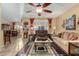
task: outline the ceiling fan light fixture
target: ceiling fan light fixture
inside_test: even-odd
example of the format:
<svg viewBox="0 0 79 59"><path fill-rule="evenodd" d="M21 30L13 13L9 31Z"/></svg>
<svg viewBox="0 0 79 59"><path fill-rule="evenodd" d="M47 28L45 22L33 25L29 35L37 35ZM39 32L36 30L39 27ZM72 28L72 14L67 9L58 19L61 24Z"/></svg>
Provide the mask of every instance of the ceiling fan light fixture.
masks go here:
<svg viewBox="0 0 79 59"><path fill-rule="evenodd" d="M39 13L41 13L43 11L42 6L41 8L40 6L36 8L36 12Z"/></svg>

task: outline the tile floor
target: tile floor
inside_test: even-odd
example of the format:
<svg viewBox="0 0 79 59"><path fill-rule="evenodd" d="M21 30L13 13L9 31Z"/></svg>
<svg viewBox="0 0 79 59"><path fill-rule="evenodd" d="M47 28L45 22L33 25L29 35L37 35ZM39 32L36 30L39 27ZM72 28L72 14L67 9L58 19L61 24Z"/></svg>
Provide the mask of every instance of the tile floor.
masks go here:
<svg viewBox="0 0 79 59"><path fill-rule="evenodd" d="M17 38L12 38L11 41L12 39L11 44L7 44L7 45L1 48L0 49L0 56L14 56L18 53L17 52L21 50L22 47L23 49L23 46L27 43L27 39Z"/></svg>
<svg viewBox="0 0 79 59"><path fill-rule="evenodd" d="M12 38L11 40L11 44L7 44L7 45L1 48L0 49L0 56L14 56L20 51L22 50L21 49L25 46L26 48L26 44L28 41L28 39L23 39L19 37L15 38ZM55 49L51 49L48 45L49 50L48 48L48 53L43 53L43 55L41 54L35 53L34 48L34 42L30 42L29 45L30 47L26 50L29 51L27 55L27 53L24 54L20 53L19 57L20 56L42 56L40 55L45 56L54 56L58 54L56 52ZM24 51L23 49L22 51Z"/></svg>

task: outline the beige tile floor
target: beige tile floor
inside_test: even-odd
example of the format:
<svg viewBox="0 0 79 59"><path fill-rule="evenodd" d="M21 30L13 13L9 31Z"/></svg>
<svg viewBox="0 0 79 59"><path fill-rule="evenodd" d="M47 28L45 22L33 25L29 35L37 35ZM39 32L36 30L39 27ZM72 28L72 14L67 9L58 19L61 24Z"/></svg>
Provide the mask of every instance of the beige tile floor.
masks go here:
<svg viewBox="0 0 79 59"><path fill-rule="evenodd" d="M29 39L16 38L12 38L11 41L12 39L11 44L7 44L7 45L1 48L0 49L0 56L14 56L18 53L17 52L21 50L22 47L23 49L23 47L26 43L28 40Z"/></svg>

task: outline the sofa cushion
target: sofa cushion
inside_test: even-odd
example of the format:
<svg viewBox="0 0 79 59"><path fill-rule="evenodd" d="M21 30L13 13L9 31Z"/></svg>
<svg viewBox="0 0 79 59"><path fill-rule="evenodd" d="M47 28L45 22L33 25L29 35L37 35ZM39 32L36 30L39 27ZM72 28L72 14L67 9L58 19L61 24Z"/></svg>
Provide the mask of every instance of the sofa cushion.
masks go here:
<svg viewBox="0 0 79 59"><path fill-rule="evenodd" d="M68 40L77 40L78 38L78 34L76 33L70 33L69 37L68 35Z"/></svg>
<svg viewBox="0 0 79 59"><path fill-rule="evenodd" d="M76 33L74 33L72 39L70 40L77 40L78 38L78 34Z"/></svg>
<svg viewBox="0 0 79 59"><path fill-rule="evenodd" d="M79 40L79 34L78 33L70 32L62 32L60 33L59 33L58 37L59 37L65 40Z"/></svg>
<svg viewBox="0 0 79 59"><path fill-rule="evenodd" d="M69 37L68 35L68 40L71 40L72 39L74 35L70 33Z"/></svg>
<svg viewBox="0 0 79 59"><path fill-rule="evenodd" d="M68 40L69 33L68 32L64 32L63 36L63 40L64 39Z"/></svg>

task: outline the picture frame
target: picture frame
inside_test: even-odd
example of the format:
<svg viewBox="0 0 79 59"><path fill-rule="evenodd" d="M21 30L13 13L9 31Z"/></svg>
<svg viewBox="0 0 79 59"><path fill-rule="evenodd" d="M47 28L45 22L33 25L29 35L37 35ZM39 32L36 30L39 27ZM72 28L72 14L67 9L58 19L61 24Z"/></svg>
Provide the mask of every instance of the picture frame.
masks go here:
<svg viewBox="0 0 79 59"><path fill-rule="evenodd" d="M66 30L76 30L76 15L72 15L72 16L66 19Z"/></svg>

